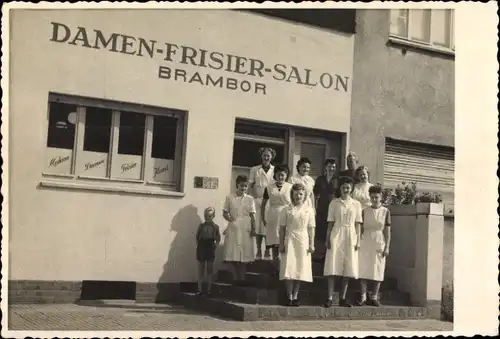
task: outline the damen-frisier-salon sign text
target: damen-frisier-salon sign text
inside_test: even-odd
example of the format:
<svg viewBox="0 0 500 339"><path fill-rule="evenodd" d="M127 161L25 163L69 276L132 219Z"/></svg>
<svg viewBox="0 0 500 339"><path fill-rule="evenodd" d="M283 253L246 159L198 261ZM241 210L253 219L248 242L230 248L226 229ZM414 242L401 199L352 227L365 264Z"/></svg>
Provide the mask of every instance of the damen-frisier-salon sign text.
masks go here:
<svg viewBox="0 0 500 339"><path fill-rule="evenodd" d="M50 41L95 49L100 49L125 54L148 58L160 58L166 62L199 67L200 71L192 72L182 68L167 66L158 66L158 77L162 79L222 88L257 94L267 94L266 84L260 81L269 77L276 81L285 82L329 90L344 92L348 91L349 77L327 72L318 73L306 68L301 69L292 65L280 64L267 65L263 60L213 51L167 42L162 42L116 33L105 33L97 29L88 29L84 27L70 27L62 23L51 22L52 30ZM214 75L210 70L221 71L257 78L259 81L243 80L227 76Z"/></svg>

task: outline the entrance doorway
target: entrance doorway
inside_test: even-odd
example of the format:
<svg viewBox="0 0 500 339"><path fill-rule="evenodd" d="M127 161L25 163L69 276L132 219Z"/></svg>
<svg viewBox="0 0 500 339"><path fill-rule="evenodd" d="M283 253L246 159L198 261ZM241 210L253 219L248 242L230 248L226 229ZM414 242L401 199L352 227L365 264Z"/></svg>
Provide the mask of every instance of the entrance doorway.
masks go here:
<svg viewBox="0 0 500 339"><path fill-rule="evenodd" d="M293 154L291 167L294 174L297 173L296 164L301 157L305 157L309 158L312 164L311 165L310 175L315 181L317 177L323 175L324 167L324 161L329 158L335 159L337 166L337 170L340 170L341 148L341 139L340 135L332 135L328 137L299 135L296 135L293 147Z"/></svg>

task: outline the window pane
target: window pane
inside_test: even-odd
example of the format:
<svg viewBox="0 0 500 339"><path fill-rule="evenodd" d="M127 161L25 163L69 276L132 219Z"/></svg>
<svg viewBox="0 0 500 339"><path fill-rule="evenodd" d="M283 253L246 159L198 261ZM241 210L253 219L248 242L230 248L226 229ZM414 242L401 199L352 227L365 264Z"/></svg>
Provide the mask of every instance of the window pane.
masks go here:
<svg viewBox="0 0 500 339"><path fill-rule="evenodd" d="M61 103L51 102L49 106L49 121L47 143L47 147L66 149L72 150L74 145L76 114L77 109L76 105L72 105Z"/></svg>
<svg viewBox="0 0 500 339"><path fill-rule="evenodd" d="M446 9L437 9L432 11L432 31L433 43L443 46L447 47L451 47L451 31L451 11Z"/></svg>
<svg viewBox="0 0 500 339"><path fill-rule="evenodd" d="M105 153L109 153L111 131L112 115L112 110L94 107L86 107L85 130L83 150L87 151Z"/></svg>
<svg viewBox="0 0 500 339"><path fill-rule="evenodd" d="M155 158L164 159L174 159L175 153L176 141L177 123L177 119L175 118L163 116L154 116L153 125L153 133L152 148L151 157Z"/></svg>
<svg viewBox="0 0 500 339"><path fill-rule="evenodd" d="M410 12L410 39L417 40L423 42L430 42L430 9L411 9Z"/></svg>
<svg viewBox="0 0 500 339"><path fill-rule="evenodd" d="M48 129L45 171L49 173L66 174L70 174L73 155L73 150L76 126L77 110L76 105L70 105L61 103L51 102L49 105L49 116Z"/></svg>
<svg viewBox="0 0 500 339"><path fill-rule="evenodd" d="M108 163L110 144L112 120L112 110L95 107L86 107L85 112L85 127L83 148L83 152L77 156L77 171L79 175L91 177L107 177Z"/></svg>
<svg viewBox="0 0 500 339"><path fill-rule="evenodd" d="M132 112L120 112L120 116L118 144L118 150L117 155L112 158L112 178L142 180L142 170L144 146L144 138L146 115Z"/></svg>
<svg viewBox="0 0 500 339"><path fill-rule="evenodd" d="M235 125L235 133L239 134L243 134L261 136L276 138L281 139L285 139L286 134L286 130L283 128L279 128L264 126L258 124L254 124L247 122L237 121Z"/></svg>
<svg viewBox="0 0 500 339"><path fill-rule="evenodd" d="M153 131L151 157L151 167L153 168L148 169L149 176L148 180L158 182L173 182L175 177L174 174L174 166L176 142L177 126L178 121L176 118L164 116L153 116Z"/></svg>
<svg viewBox="0 0 500 339"><path fill-rule="evenodd" d="M390 21L390 33L399 36L403 37L407 37L408 35L407 29L408 25L408 9L393 9L389 11L391 16Z"/></svg>
<svg viewBox="0 0 500 339"><path fill-rule="evenodd" d="M121 112L120 116L119 139L118 154L135 155L143 156L144 144L145 118L144 114L128 112Z"/></svg>
<svg viewBox="0 0 500 339"><path fill-rule="evenodd" d="M275 158L272 162L274 164L281 164L284 162L284 158L285 146L281 145L267 144L258 142L242 140L235 140L233 147L233 160L232 164L235 166L242 166L249 167L257 165L261 163L261 157L260 159L259 149L262 147L270 147L274 149L277 154Z"/></svg>

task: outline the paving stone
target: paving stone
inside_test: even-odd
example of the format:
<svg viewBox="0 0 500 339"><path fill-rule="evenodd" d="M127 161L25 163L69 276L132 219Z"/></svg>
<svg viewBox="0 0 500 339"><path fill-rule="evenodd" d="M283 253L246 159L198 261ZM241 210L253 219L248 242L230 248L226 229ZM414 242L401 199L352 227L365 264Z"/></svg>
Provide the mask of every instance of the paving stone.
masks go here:
<svg viewBox="0 0 500 339"><path fill-rule="evenodd" d="M25 304L17 304L8 306L8 330L36 331L49 330L72 331L94 331L98 330L107 331L233 331L375 331L447 331L453 330L453 324L429 319L421 320L390 320L348 321L340 320L332 321L321 316L324 309L317 307L318 321L311 320L305 321L296 320L276 321L251 321L243 322L216 318L192 311L173 305L163 305L161 310L149 309L155 306L150 304L136 305L132 308L116 308L81 306L70 304L47 304L43 305ZM249 316L252 312L247 312L244 316ZM259 310L255 307L252 311Z"/></svg>

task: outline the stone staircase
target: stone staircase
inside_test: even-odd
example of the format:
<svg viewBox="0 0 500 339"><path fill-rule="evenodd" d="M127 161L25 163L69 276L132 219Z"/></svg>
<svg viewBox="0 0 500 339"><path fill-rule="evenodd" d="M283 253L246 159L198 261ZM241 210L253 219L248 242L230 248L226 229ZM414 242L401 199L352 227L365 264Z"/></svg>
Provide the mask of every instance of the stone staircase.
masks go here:
<svg viewBox="0 0 500 339"><path fill-rule="evenodd" d="M301 307L293 307L281 306L286 296L283 282L280 282L277 276L272 275L272 268L269 261L257 261L249 265L246 277L249 287L232 286L232 273L227 270L220 270L217 274L213 287L211 298L204 296L200 297L195 295L196 285L190 285L181 292L179 302L186 308L240 321L301 319L305 320L334 319L342 320L399 319L423 319L429 317L429 310L424 307L412 307L408 293L398 291L395 279L388 279L382 284L380 300L382 305L378 307L365 306L348 308L336 306L327 309L322 306L327 298L327 280L322 274L323 264L313 263L314 282L310 283L302 283L299 296ZM351 303L359 299L359 281L350 281L348 297ZM334 306L338 301L339 295L337 291L334 296ZM340 286L340 279L335 285L336 291Z"/></svg>

